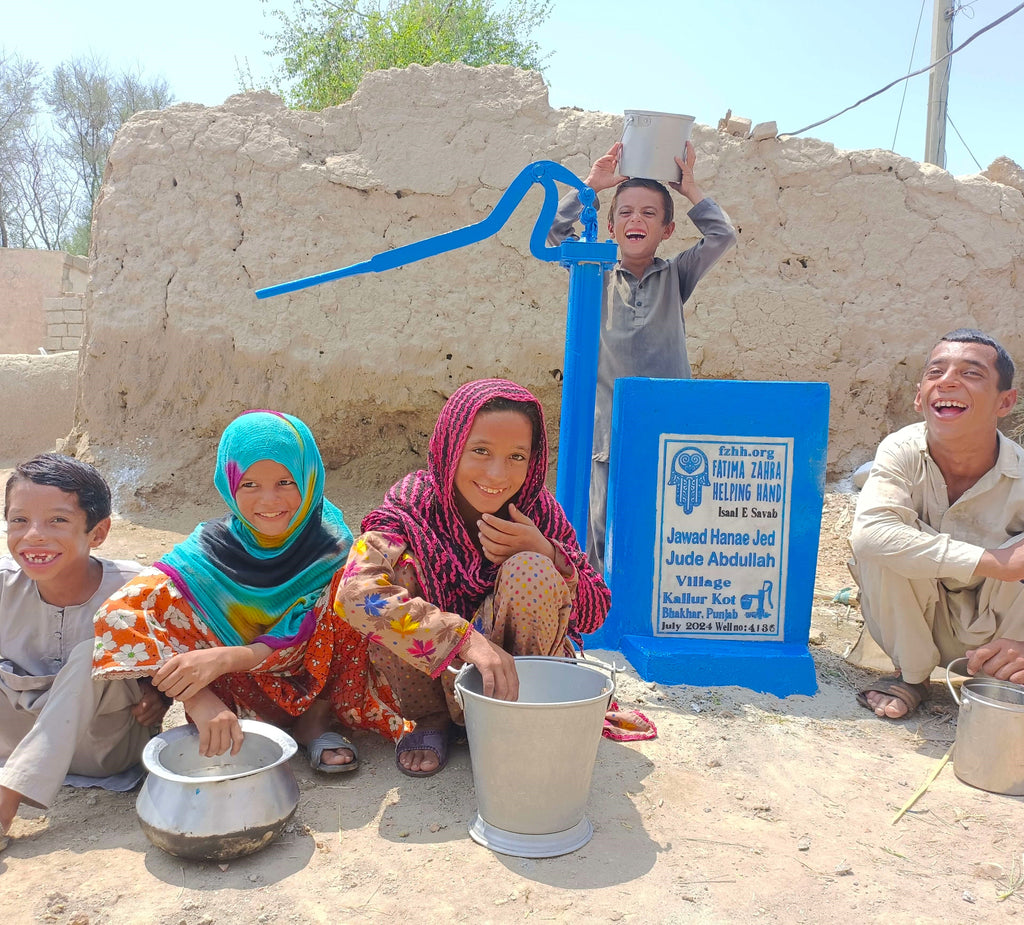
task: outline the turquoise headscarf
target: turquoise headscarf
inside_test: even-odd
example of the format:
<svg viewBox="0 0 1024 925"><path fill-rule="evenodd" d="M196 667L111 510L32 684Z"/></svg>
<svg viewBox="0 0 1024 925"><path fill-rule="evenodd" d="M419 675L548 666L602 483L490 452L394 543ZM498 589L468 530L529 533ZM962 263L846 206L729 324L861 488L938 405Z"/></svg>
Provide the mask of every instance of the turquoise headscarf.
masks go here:
<svg viewBox="0 0 1024 925"><path fill-rule="evenodd" d="M244 413L227 426L219 445L214 484L232 513L218 520L200 524L189 537L154 564L168 576L224 645L244 645L258 640L276 648L294 644L311 635L313 624L312 607L346 557L353 538L340 510L323 497L325 472L320 454L309 428L298 417L262 409ZM260 460L273 460L288 469L300 491L303 501L284 534L274 538L261 533L242 517L234 496L246 470Z"/></svg>

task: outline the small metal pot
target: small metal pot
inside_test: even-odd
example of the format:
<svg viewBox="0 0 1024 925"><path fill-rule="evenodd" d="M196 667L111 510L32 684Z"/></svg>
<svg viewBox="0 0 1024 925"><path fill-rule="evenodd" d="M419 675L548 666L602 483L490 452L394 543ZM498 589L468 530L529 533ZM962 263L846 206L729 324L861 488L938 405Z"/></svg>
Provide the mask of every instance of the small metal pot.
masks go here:
<svg viewBox="0 0 1024 925"><path fill-rule="evenodd" d="M288 761L297 751L297 743L285 732L269 724L245 719L239 721L245 738L238 755L225 754L207 759L199 753L199 736L195 725L178 726L153 738L144 749L142 761L149 773L138 797L136 807L142 829L153 844L172 855L197 860L224 860L253 853L268 844L286 825L298 806L299 790Z"/></svg>
<svg viewBox="0 0 1024 925"><path fill-rule="evenodd" d="M950 670L959 662L967 663L964 658L951 661L946 670L947 685L960 707L953 760L955 774L963 782L986 791L1010 795L1024 795L1024 686L985 676L969 677L962 682L959 697L950 678Z"/></svg>

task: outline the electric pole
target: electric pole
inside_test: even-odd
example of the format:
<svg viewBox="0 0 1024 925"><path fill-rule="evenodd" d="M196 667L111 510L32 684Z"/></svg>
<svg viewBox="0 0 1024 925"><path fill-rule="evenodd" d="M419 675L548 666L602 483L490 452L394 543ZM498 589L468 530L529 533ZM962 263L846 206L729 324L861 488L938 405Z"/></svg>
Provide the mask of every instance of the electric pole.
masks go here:
<svg viewBox="0 0 1024 925"><path fill-rule="evenodd" d="M925 162L945 168L945 133L947 117L949 80L952 59L947 59L930 71L927 117ZM952 48L952 27L954 0L934 0L934 8L931 53L931 62L935 62L947 54Z"/></svg>

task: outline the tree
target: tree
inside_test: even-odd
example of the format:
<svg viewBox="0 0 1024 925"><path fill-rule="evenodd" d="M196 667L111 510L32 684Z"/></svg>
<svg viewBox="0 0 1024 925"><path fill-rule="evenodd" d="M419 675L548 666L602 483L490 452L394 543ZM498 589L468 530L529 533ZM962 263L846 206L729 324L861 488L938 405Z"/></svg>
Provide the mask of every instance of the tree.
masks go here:
<svg viewBox="0 0 1024 925"><path fill-rule="evenodd" d="M37 114L40 77L38 65L14 55L7 55L0 48L0 246L11 246L12 229L21 225L17 215L19 178L18 167L23 161L30 132Z"/></svg>
<svg viewBox="0 0 1024 925"><path fill-rule="evenodd" d="M147 85L138 73L126 72L112 76L102 60L89 56L70 60L56 67L45 97L54 117L58 152L77 182L82 199L80 221L86 225L90 223L92 207L99 192L108 154L116 132L135 112L166 107L173 100L165 80L158 79ZM75 236L81 238L81 229L76 229Z"/></svg>
<svg viewBox="0 0 1024 925"><path fill-rule="evenodd" d="M291 106L320 109L346 101L355 91L363 75L369 71L412 64L463 63L470 65L505 64L539 71L546 56L530 35L549 16L553 0L509 0L501 11L489 0L297 0L293 16L276 9L274 14L281 24L271 54L282 58L279 73L287 85L286 95Z"/></svg>
<svg viewBox="0 0 1024 925"><path fill-rule="evenodd" d="M71 237L79 220L79 207L74 194L74 186L51 140L39 132L33 130L25 133L19 146L18 161L10 176L10 217L13 221L8 246L23 247L38 247L51 250L66 250L73 253L87 253L88 238L85 250L74 250L71 245Z"/></svg>
<svg viewBox="0 0 1024 925"><path fill-rule="evenodd" d="M137 111L165 107L173 100L165 81L159 79L147 84L137 72L110 73L103 61L92 57L72 59L59 65L46 84L38 65L0 50L0 246L60 249L83 254L88 250L92 207L99 190L106 161L116 131Z"/></svg>

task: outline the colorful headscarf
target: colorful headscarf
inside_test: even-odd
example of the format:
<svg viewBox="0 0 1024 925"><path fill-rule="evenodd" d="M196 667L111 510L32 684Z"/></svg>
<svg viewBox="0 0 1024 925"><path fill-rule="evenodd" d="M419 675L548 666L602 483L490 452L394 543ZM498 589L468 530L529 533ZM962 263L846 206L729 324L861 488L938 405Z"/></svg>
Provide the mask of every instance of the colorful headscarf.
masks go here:
<svg viewBox="0 0 1024 925"><path fill-rule="evenodd" d="M362 532L375 531L400 537L409 547L418 564L418 576L424 598L444 610L470 620L486 595L492 592L498 567L487 559L473 541L457 506L454 483L457 466L477 413L487 402L499 397L535 407L540 422L523 484L511 503L534 522L546 538L560 545L581 576L570 622L570 635L593 631L601 624L608 610L609 592L588 564L565 513L545 485L548 463L548 446L541 404L528 390L508 380L490 379L468 382L453 393L441 411L429 445L428 470L413 472L389 489L380 508L367 515L361 523ZM507 507L496 513L507 518Z"/></svg>
<svg viewBox="0 0 1024 925"><path fill-rule="evenodd" d="M323 498L325 472L320 454L309 428L298 418L277 412L261 410L244 413L227 426L219 445L214 484L232 513L221 519L200 524L189 537L154 564L169 577L224 645L243 645L257 640L276 648L295 644L312 632L312 608L337 569L343 564L353 539L340 510ZM303 500L284 535L272 538L259 532L243 518L234 497L245 471L256 462L269 459L284 466L294 478Z"/></svg>

